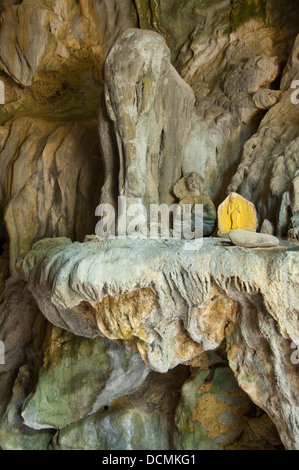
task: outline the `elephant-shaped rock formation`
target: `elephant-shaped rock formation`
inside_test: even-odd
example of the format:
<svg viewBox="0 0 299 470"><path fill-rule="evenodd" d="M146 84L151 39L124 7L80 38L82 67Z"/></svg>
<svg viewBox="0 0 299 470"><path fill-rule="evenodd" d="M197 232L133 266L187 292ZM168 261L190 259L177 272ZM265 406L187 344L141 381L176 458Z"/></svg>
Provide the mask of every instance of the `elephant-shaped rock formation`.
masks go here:
<svg viewBox="0 0 299 470"><path fill-rule="evenodd" d="M149 205L162 203L171 204L174 200L172 193L172 186L181 176L182 159L185 141L191 126L191 120L194 103L194 92L184 81L170 63L170 52L163 37L153 31L129 29L120 36L111 50L106 60L105 67L105 106L99 106L99 133L106 171L106 180L102 190L101 203L116 206L117 195L126 196L129 204L141 203L148 209Z"/></svg>

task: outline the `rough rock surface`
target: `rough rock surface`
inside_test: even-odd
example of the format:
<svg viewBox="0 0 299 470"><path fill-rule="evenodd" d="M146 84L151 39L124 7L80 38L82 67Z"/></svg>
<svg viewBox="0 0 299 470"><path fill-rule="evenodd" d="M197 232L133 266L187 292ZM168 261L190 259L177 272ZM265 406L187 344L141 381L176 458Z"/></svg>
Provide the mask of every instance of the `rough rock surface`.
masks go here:
<svg viewBox="0 0 299 470"><path fill-rule="evenodd" d="M138 391L130 395L113 400L111 406L107 406L95 413L76 423L58 431L51 444L51 448L65 450L69 449L112 450L160 450L175 449L174 443L175 423L174 416L182 385L190 373L189 368L179 365L177 368L163 375L154 372L150 373Z"/></svg>
<svg viewBox="0 0 299 470"><path fill-rule="evenodd" d="M150 370L142 363L139 355L127 355L122 348L101 338L90 340L74 336L67 332L53 327L50 337L44 347L47 352L44 356L44 366L39 370L38 387L35 393L28 396L22 410L22 416L26 425L34 429L47 429L52 428L61 429L111 404L113 400L134 392L140 387ZM80 389L72 387L74 382L80 383Z"/></svg>
<svg viewBox="0 0 299 470"><path fill-rule="evenodd" d="M227 450L231 449L240 450L275 449L275 445L279 445L280 441L273 424L267 415L258 410L239 387L230 368L222 364L217 364L217 357L215 354L214 365L208 369L196 370L183 386L180 401L176 410L176 424L181 433L177 437L177 448L188 450ZM272 428L270 443L267 439L267 432L263 434L259 428Z"/></svg>
<svg viewBox="0 0 299 470"><path fill-rule="evenodd" d="M29 365L21 366L16 380L16 372L11 378L5 373L0 376L0 384L2 379L15 381L12 394L7 397L0 396L0 405L5 412L0 423L0 442L3 449L8 450L18 449L27 450L63 449L102 449L164 449L173 448L173 436L175 429L174 414L180 394L180 389L190 372L188 367L181 366L162 376L150 371L143 363L139 355L125 352L123 348L103 338L89 339L77 337L64 330L48 325L45 339L40 349L41 353L39 360L44 363L34 368L32 360L39 356L35 350Z"/></svg>
<svg viewBox="0 0 299 470"><path fill-rule="evenodd" d="M146 412L135 407L132 409L123 407L122 409L109 411L102 415L94 415L85 419L74 425L60 431L56 438L54 438L52 446L53 450L163 450L169 450L170 447L168 435L168 423L166 417L162 414L156 411Z"/></svg>
<svg viewBox="0 0 299 470"><path fill-rule="evenodd" d="M163 37L154 32L130 29L121 35L109 53L105 63L105 98L107 117L102 104L100 105L99 122L99 133L105 161L106 177L102 191L101 204L109 203L116 206L117 196L126 196L131 203L142 202L148 210L150 204L170 203L174 201L171 191L174 183L181 177L183 151L187 135L190 129L194 100L193 91L179 75L170 62L170 52Z"/></svg>
<svg viewBox="0 0 299 470"><path fill-rule="evenodd" d="M43 319L40 315L40 312L35 301L29 292L25 283L21 281L16 281L10 280L6 285L5 298L0 307L0 340L5 344L5 364L0 364L0 374L11 371L16 370L26 362L27 356L26 349L32 342L35 335L43 339Z"/></svg>
<svg viewBox="0 0 299 470"><path fill-rule="evenodd" d="M190 242L174 241L134 241L122 240L73 244L66 239L40 241L18 262L18 270L28 282L28 286L44 315L53 323L78 335L92 337L102 334L113 340L118 340L136 345L141 355L151 368L160 372L165 372L180 363L194 363L202 351L217 348L225 338L228 342L228 358L240 385L257 405L267 412L276 425L283 442L287 448L298 448L298 404L296 396L299 384L297 371L291 360L291 342L298 338L298 245L285 245L275 248L249 251L243 248L221 246L221 242L209 240L198 250L190 250Z"/></svg>
<svg viewBox="0 0 299 470"><path fill-rule="evenodd" d="M18 375L13 387L13 392L0 425L0 439L1 447L5 450L22 450L26 449L31 450L47 450L49 444L53 437L53 431L49 430L45 430L37 431L30 428L25 425L21 415L22 406L27 396L32 389L34 381L34 377L29 367L26 364L19 369Z"/></svg>
<svg viewBox="0 0 299 470"><path fill-rule="evenodd" d="M96 222L95 209L100 194L101 166L95 120L75 123L50 123L34 119L23 118L8 123L0 129L0 209L4 217L6 227L1 232L1 238L8 235L10 240L9 255L11 275L15 273L14 265L16 258L30 248L32 242L44 236L65 235L71 236L75 240L83 240L86 233L94 228ZM92 187L92 193L88 190Z"/></svg>
<svg viewBox="0 0 299 470"><path fill-rule="evenodd" d="M280 236L284 236L288 233L288 238L294 241L299 241L299 170L298 170L287 191L283 194L279 213L278 218L277 231Z"/></svg>
<svg viewBox="0 0 299 470"><path fill-rule="evenodd" d="M24 0L20 5L16 5L12 8L4 10L1 16L0 49L0 57L6 71L20 84L26 86L30 85L33 77L41 58L45 52L48 38L47 26L46 24L49 19L49 10L40 2L36 0Z"/></svg>
<svg viewBox="0 0 299 470"><path fill-rule="evenodd" d="M256 134L246 142L242 154L241 162L236 173L227 191L235 191L255 203L262 222L266 218L272 222L277 222L277 215L279 211L279 204L284 193L290 186L299 168L299 139L298 130L299 106L292 102L292 95L294 91L291 87L292 81L299 78L298 60L299 44L299 35L296 40L287 66L282 77L281 88L281 95L278 103L273 106L263 119Z"/></svg>
<svg viewBox="0 0 299 470"><path fill-rule="evenodd" d="M212 199L219 203L223 201L229 180L233 175L232 170L238 162L240 152L247 139L255 132L255 121L264 105L259 104L254 98L260 91L270 87L279 74L278 58L264 56L261 48L257 48L255 57L247 58L243 56L241 65L235 65L235 57L230 57L230 62L226 63L227 71L223 70L224 77L213 90L200 90L197 97L191 132L184 151L183 172L197 171L203 175ZM232 54L239 54L234 49L239 40L235 37L230 46L227 42L226 47L230 49L228 57ZM277 93L274 102L278 100ZM229 192L238 192L234 189ZM268 94L274 93L269 90Z"/></svg>
<svg viewBox="0 0 299 470"><path fill-rule="evenodd" d="M103 66L109 51L122 32L131 27L151 30L162 35L170 49L172 64L194 92L196 99L191 131L182 162L183 174L197 170L204 178L210 196L216 207L224 200L230 183L257 205L261 225L266 217L278 236L286 236L295 241L299 239L298 180L296 176L298 148L298 106L290 102L292 96L299 97L292 84L298 77L298 2L275 0L166 0L2 0L0 6L0 79L5 89L5 104L0 105L0 339L5 341L5 365L0 364L0 449L22 449L54 447L52 431L27 428L21 414L27 397L37 397L36 383L43 378L43 362L52 350L51 340L42 347L47 323L15 270L15 260L38 240L47 237L65 236L81 241L87 233L94 233L95 222L94 213L100 198L103 176L97 126L97 109L103 94ZM270 288L283 296L265 304L264 294L248 292L260 266L255 257L242 288L235 276L221 279L221 285L237 283L238 306L242 289L249 289L242 297L242 309L250 314L237 313L237 325L231 329L232 343L227 334L227 314L234 309L234 301L211 283L214 302L202 312L200 326L213 346L221 342L225 331L230 364L243 388L264 409L275 408L275 419L286 447L293 447L293 416L296 412L297 377L293 375L295 365L289 363L297 354L283 325L295 324L297 316L286 306L295 295L289 288L296 273L296 260L286 275L283 247L267 250L268 266L260 272L271 278ZM173 447L174 415L182 385L190 372L189 366L179 366L166 374L151 372L138 391L115 400L119 412L100 409L93 418L106 410L121 422L122 409L129 411L131 436L135 435L136 416L147 417L155 410L155 417L163 423L167 414L167 435L157 437L156 444ZM101 312L100 328L123 345L130 354L139 341L133 339L136 330L145 345L150 336L140 328L138 308L146 303L145 318L153 304L166 303L170 293L166 289L157 301L148 291L106 298L100 310L108 313L110 324L106 325ZM188 361L188 357L197 356L191 362L199 368L207 368L201 346L181 330L181 323L174 327L176 338L173 363ZM96 426L82 426L80 421L72 424L68 439L67 428L63 428L63 446L74 447L74 439L84 448L90 447ZM260 416L247 422L265 448L274 436L270 423ZM93 329L69 310L65 321L55 317L55 309L50 308L48 314L65 328L74 327L98 335L98 324ZM70 400L77 401L82 386L79 374L73 379ZM122 387L117 367L111 355L110 378ZM142 447L146 443L136 440L132 443L127 432L122 442L127 446ZM104 402L113 389L109 380L99 396ZM277 316L274 320L267 312L274 302ZM123 324L128 305L131 318ZM154 335L160 342L165 330ZM55 444L59 449L59 433L57 429ZM208 330L212 320L219 327ZM276 398L282 389L286 399ZM114 445L108 439L102 446ZM242 438L233 444L238 449ZM61 411L52 407L56 416ZM41 309L48 309L49 301Z"/></svg>
<svg viewBox="0 0 299 470"><path fill-rule="evenodd" d="M269 235L273 235L275 230L274 229L274 224L269 221L266 218L262 224L260 233Z"/></svg>

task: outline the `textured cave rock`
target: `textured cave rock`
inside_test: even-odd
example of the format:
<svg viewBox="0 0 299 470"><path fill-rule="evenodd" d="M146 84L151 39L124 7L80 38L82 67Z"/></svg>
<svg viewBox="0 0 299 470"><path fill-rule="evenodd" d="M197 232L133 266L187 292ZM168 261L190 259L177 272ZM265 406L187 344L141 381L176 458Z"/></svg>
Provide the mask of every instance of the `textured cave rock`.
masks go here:
<svg viewBox="0 0 299 470"><path fill-rule="evenodd" d="M267 412L277 427L286 448L298 448L298 376L296 366L291 363L291 344L298 336L298 245L287 243L276 248L250 250L237 247L221 246L223 242L206 240L200 250L184 250L189 242L175 241L139 240L93 241L81 244L66 239L48 240L37 243L18 263L18 271L22 274L40 309L49 321L78 335L93 338L101 333L112 340L118 340L135 345L142 357L153 370L165 372L179 364L195 364L202 351L216 349L226 339L229 362L241 387L259 407Z"/></svg>
<svg viewBox="0 0 299 470"><path fill-rule="evenodd" d="M150 371L141 360L139 355L129 355L120 347L102 338L97 338L91 341L84 338L75 337L67 332L53 327L44 347L47 352L44 356L44 363L39 372L38 385L36 392L28 396L23 406L22 416L26 425L34 429L61 429L105 407L109 407L114 399L133 393L140 387Z"/></svg>
<svg viewBox="0 0 299 470"><path fill-rule="evenodd" d="M36 0L25 0L19 4L4 10L1 16L0 49L0 57L6 71L20 84L26 86L30 85L41 58L45 52L48 38L47 27L47 23L49 11L42 3Z"/></svg>
<svg viewBox="0 0 299 470"><path fill-rule="evenodd" d="M180 178L184 145L191 125L191 118L194 102L194 95L192 90L180 76L170 62L170 52L163 37L151 31L144 31L136 29L129 29L120 36L109 53L105 63L105 96L106 114L101 103L99 117L99 134L105 162L106 176L100 203L116 205L117 195L126 196L131 203L142 202L148 210L150 204L169 203L175 201L171 192L174 182Z"/></svg>
<svg viewBox="0 0 299 470"><path fill-rule="evenodd" d="M47 120L61 119L66 121L73 116L94 117L102 91L102 68L106 55L120 33L128 28L138 26L133 0L106 0L87 2L79 2L75 0L21 0L17 2L9 0L1 3L0 56L0 69L6 72L0 75L6 86L6 103L4 108L0 110L1 123L16 115L37 116Z"/></svg>
<svg viewBox="0 0 299 470"><path fill-rule="evenodd" d="M284 192L288 189L299 168L299 157L298 148L299 142L298 129L299 107L291 102L291 96L294 91L290 88L293 79L299 78L298 58L299 44L299 37L297 37L295 44L281 82L281 95L278 103L271 108L262 121L256 134L246 142L242 154L241 162L235 175L227 191L237 191L245 197L255 203L260 215L261 223L266 218L272 222L278 223L277 216L280 202Z"/></svg>
<svg viewBox="0 0 299 470"><path fill-rule="evenodd" d="M278 101L281 94L279 87L279 79L281 71L289 57L297 32L295 21L298 5L291 1L289 14L284 10L279 18L277 1L268 2L250 2L250 7L244 2L233 2L229 24L222 18L227 18L224 2L218 4L219 11L215 15L215 3L210 3L210 11L202 12L202 25L193 31L190 41L183 50L186 58L189 50L190 58L181 67L180 72L183 77L193 88L196 98L195 115L193 119L191 135L185 150L185 158L183 162L183 170L187 173L191 167L205 176L205 180L212 199L218 204L224 199L230 181L237 169L241 152L245 143L258 130L259 124L266 111ZM249 8L256 8L256 15L250 15ZM269 65L266 69L260 66L263 62ZM275 34L277 26L281 33ZM284 113L289 106L285 103ZM277 67L275 80L275 60ZM254 81L258 87L252 86Z"/></svg>
<svg viewBox="0 0 299 470"><path fill-rule="evenodd" d="M284 193L282 199L281 206L278 218L278 225L277 230L280 235L283 236L287 233L290 240L297 241L299 240L299 207L298 203L299 193L299 171L297 171L295 177L292 181L291 185L289 186L289 190Z"/></svg>
<svg viewBox="0 0 299 470"><path fill-rule="evenodd" d="M22 118L8 123L0 129L0 164L1 170L0 183L0 205L10 242L9 255L11 275L15 272L14 267L16 258L30 247L33 241L45 236L66 235L70 236L75 240L83 240L86 232L94 229L96 220L94 210L99 197L102 175L95 121L68 123L50 123L34 119ZM3 238L7 236L4 231Z"/></svg>
<svg viewBox="0 0 299 470"><path fill-rule="evenodd" d="M0 305L0 339L5 343L5 364L0 365L0 385L1 389L0 398L0 446L4 449L14 450L33 449L39 450L46 449L53 436L53 432L46 431L40 433L26 426L21 416L22 407L24 401L34 386L37 373L41 365L42 359L41 347L44 340L46 329L46 323L35 302L23 282L12 279L6 283L4 294L5 299Z"/></svg>
<svg viewBox="0 0 299 470"><path fill-rule="evenodd" d="M281 446L281 442L274 426L268 416L255 407L248 397L239 387L230 368L225 366L216 355L210 362L210 368L195 371L182 387L181 398L176 410L176 425L180 432L177 436L177 448L188 450L243 450L262 449L275 450L276 446Z"/></svg>
<svg viewBox="0 0 299 470"><path fill-rule="evenodd" d="M6 72L10 75L21 85L28 86L35 80L34 75L39 68L50 63L56 67L61 59L67 59L77 50L81 49L82 45L87 44L93 48L93 53L102 60L114 42L120 32L136 24L133 13L132 3L128 0L104 0L93 4L86 2L82 5L74 0L57 0L53 1L23 0L9 7L9 3L5 5L1 15L0 52L0 58Z"/></svg>
<svg viewBox="0 0 299 470"><path fill-rule="evenodd" d="M169 444L167 420L161 413L154 411L146 412L135 407L131 409L124 408L108 412L103 416L94 415L74 425L60 431L56 439L54 438L52 446L53 450L157 450L169 450Z"/></svg>
<svg viewBox="0 0 299 470"><path fill-rule="evenodd" d="M66 450L161 449L173 448L173 436L175 428L174 415L180 394L180 389L190 372L188 367L180 366L167 374L158 374L149 370L144 364L138 354L125 352L123 348L103 338L90 339L82 338L48 324L45 339L41 347L40 359L42 363L35 371L28 365L21 367L11 395L5 405L6 411L0 424L0 445L6 450L20 449L25 450L37 450L54 449Z"/></svg>
<svg viewBox="0 0 299 470"><path fill-rule="evenodd" d="M257 48L254 57L249 58L245 57L239 58L246 63L235 64L232 57L226 55L226 65L228 72L224 69L224 77L213 90L201 88L196 103L193 119L191 132L184 151L183 166L183 172L188 173L192 168L204 175L205 181L212 198L219 203L225 195L224 188L232 174L232 170L238 161L240 152L245 142L255 131L256 122L259 118L259 114L265 106L269 108L278 101L279 95L271 90L266 91L279 75L279 68L278 57L266 57L266 49ZM263 98L255 99L262 91L268 94L270 102L265 104ZM226 46L233 52L240 45L236 40Z"/></svg>
<svg viewBox="0 0 299 470"><path fill-rule="evenodd" d="M0 424L0 439L1 447L5 450L47 450L48 446L54 435L53 431L47 430L36 431L26 426L21 415L22 408L24 401L32 389L34 382L34 377L31 369L26 364L20 368L15 382L13 388L12 395L8 404L4 415Z"/></svg>
<svg viewBox="0 0 299 470"><path fill-rule="evenodd" d="M4 379L2 385L5 393L9 395L10 391L10 377L17 374L19 367L25 365L31 354L30 350L36 351L43 340L45 329L45 322L33 298L29 292L26 285L21 281L12 281L6 283L5 299L0 306L0 340L5 344L5 363L0 365L0 379ZM4 377L8 377L7 384Z"/></svg>
<svg viewBox="0 0 299 470"><path fill-rule="evenodd" d="M195 95L195 107L182 162L183 173L198 171L204 176L208 191L216 207L232 188L256 204L261 225L272 234L298 241L298 106L290 105L292 80L298 80L298 24L299 2L274 0L183 0L100 0L2 0L0 7L0 80L5 84L5 104L0 107L0 338L6 345L6 365L0 365L0 445L3 449L118 448L197 448L206 445L219 448L217 437L207 443L204 420L191 420L195 403L186 401L185 390L194 383L194 394L205 392L196 381L207 368L204 349L223 348L240 386L255 403L268 413L278 429L286 449L298 447L298 366L291 363L291 339L298 339L298 287L296 283L298 252L283 245L278 249L250 251L250 259L244 261L245 251L235 248L211 246L201 268L210 274L197 285L198 275L193 280L194 262L181 273L176 263L174 271L180 277L157 279L154 287L142 274L146 262L152 258L152 269L165 269L156 246L145 254L136 244L136 253L120 244L119 252L108 244L109 254L103 268L109 277L122 255L134 260L131 285L104 285L102 300L94 290L95 274L90 269L87 293L85 278L77 285L77 270L70 275L74 297L66 307L61 287L59 246L56 241L43 242L42 258L29 255L30 266L46 280L44 287L34 275L29 282L32 295L14 267L16 259L44 237L66 237L80 241L96 227L95 209L99 201L104 175L104 155L99 143L97 112L104 91L103 68L110 49L127 28L141 28L161 34L170 50L171 63ZM58 364L52 364L55 378L51 387L44 377L47 359L55 360L55 328L47 324L44 315L61 328L83 334L86 338L74 338L69 331L59 333L69 339L62 351L75 344L84 351L104 339L96 337L101 333L119 344L105 340L112 370L91 387L87 407L81 419L62 429L38 429L36 417L40 415L38 384L45 385L51 400L56 384L62 394L60 403L79 403L82 382L74 367L64 396L59 374L65 370L63 353ZM280 445L270 419L260 411L253 411L243 428L244 434L231 444L232 449L271 448ZM159 371L184 363L166 373L151 372L134 393L123 381L116 364L118 360L132 372L137 361L137 373L148 368L140 360L136 350ZM101 104L99 110L102 117L101 138L109 143L115 134ZM76 258L83 273L90 255L89 248ZM206 265L225 270L225 275L215 281ZM56 426L60 411L54 399L46 414L52 409ZM46 257L47 248L57 250L50 268ZM79 363L87 377L90 372L89 357ZM30 406L34 413L30 427L23 422ZM188 302L201 306L188 317ZM108 410L101 408L108 395L113 401ZM71 418L68 407L64 411L65 423L82 416ZM212 406L207 406L211 419L217 420ZM71 274L73 264L69 263L62 270ZM158 316L161 306L169 317ZM120 266L127 273L125 257ZM212 380L209 376L202 386L207 387ZM169 251L181 252L170 243ZM196 368L189 379L190 365ZM111 155L117 150L112 140ZM114 431L106 432L109 421ZM62 252L67 240L60 240ZM224 399L221 388L217 400ZM148 442L140 434L145 430ZM260 278L271 282L260 284ZM74 250L69 239L70 254ZM130 423L128 431L122 423Z"/></svg>

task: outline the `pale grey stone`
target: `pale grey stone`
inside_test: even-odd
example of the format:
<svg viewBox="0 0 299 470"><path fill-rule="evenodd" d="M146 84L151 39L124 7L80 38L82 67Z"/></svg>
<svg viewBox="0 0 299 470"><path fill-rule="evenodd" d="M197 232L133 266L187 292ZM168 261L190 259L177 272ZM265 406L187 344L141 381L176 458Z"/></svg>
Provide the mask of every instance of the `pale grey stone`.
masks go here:
<svg viewBox="0 0 299 470"><path fill-rule="evenodd" d="M268 234L260 233L253 232L244 230L234 230L229 233L229 237L235 246L236 245L242 247L248 248L269 247L275 247L280 243L278 238Z"/></svg>
<svg viewBox="0 0 299 470"><path fill-rule="evenodd" d="M288 191L283 194L281 200L281 204L278 216L277 231L280 237L284 237L287 235L290 240L297 241L299 240L299 170L297 170L294 178L288 187Z"/></svg>
<svg viewBox="0 0 299 470"><path fill-rule="evenodd" d="M99 132L106 170L106 179L102 191L101 202L116 205L118 195L127 197L128 204L141 203L148 209L150 204L170 203L175 201L171 192L174 184L181 177L183 150L187 135L190 128L194 101L193 91L182 79L170 63L170 52L163 37L152 31L129 29L119 37L109 53L105 63L105 103L106 111L100 106L99 117Z"/></svg>
<svg viewBox="0 0 299 470"><path fill-rule="evenodd" d="M225 52L225 60L218 66L223 68L223 86L221 80L207 95L197 99L192 120L192 125L190 133L185 145L183 161L183 175L193 171L199 172L204 178L209 194L213 201L221 203L225 196L229 180L233 175L232 169L238 164L239 157L245 143L256 130L253 124L254 119L259 109L269 108L277 102L280 94L268 90L269 86L277 77L279 73L279 67L276 57L267 57L261 54L247 59L243 58L240 64L236 64L233 54L239 54L237 37L232 37L230 45L225 45L231 50L232 58ZM225 74L225 67L233 70ZM223 43L220 49L225 48Z"/></svg>
<svg viewBox="0 0 299 470"><path fill-rule="evenodd" d="M108 340L106 340L106 351L109 358L111 371L105 386L101 392L97 397L90 414L95 413L101 408L105 406L110 406L111 403L118 398L131 394L138 390L148 375L150 370L142 361L140 357L137 353L130 355L125 353L125 351L119 346Z"/></svg>
<svg viewBox="0 0 299 470"><path fill-rule="evenodd" d="M274 225L268 220L266 218L262 224L260 232L263 234L274 235L275 230Z"/></svg>

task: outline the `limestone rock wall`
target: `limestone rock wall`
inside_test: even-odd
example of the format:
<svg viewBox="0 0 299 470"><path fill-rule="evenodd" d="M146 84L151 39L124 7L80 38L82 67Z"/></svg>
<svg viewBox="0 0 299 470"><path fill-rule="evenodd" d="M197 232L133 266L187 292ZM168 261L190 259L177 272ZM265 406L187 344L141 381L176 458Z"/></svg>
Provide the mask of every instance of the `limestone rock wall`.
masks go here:
<svg viewBox="0 0 299 470"><path fill-rule="evenodd" d="M297 36L290 58L284 72L281 83L281 92L279 100L268 112L261 122L257 133L248 140L244 146L239 167L231 182L228 191L237 191L245 197L255 203L259 211L261 222L266 218L275 224L284 222L278 218L279 208L283 194L290 186L299 168L298 146L299 142L298 130L299 108L292 100L294 90L291 86L293 81L298 80L299 76L298 64L299 36Z"/></svg>
<svg viewBox="0 0 299 470"><path fill-rule="evenodd" d="M16 260L42 238L69 237L60 241L62 246L84 240L85 235L94 233L96 221L95 212L105 177L104 156L98 133L98 112L103 114L103 71L105 59L119 35L129 28L148 29L163 36L170 51L171 63L196 96L190 131L184 150L181 175L197 170L204 177L209 194L216 206L225 198L228 188L238 192L256 204L260 221L268 219L280 235L288 235L298 241L298 105L290 104L292 82L298 79L298 1L282 2L278 0L160 0L3 0L0 5L0 79L5 89L4 104L0 105L0 339L5 345L5 364L0 364L0 449L21 449L141 449L257 448L298 447L298 434L295 416L297 376L290 362L290 341L299 337L295 332L297 315L294 253L277 255L273 263L259 262L265 277L271 275L271 295L261 298L259 281L252 288L252 268L241 287L233 276L219 280L220 286L212 282L211 295L199 321L198 311L189 317L185 310L190 297L182 298L173 292L182 311L171 320L167 316L156 332L147 317L156 318L161 303L169 313L175 302L169 290L173 280L156 296L149 285L136 286L137 291L109 291L103 302L89 295L81 302L75 277L69 303L58 295L53 304L50 290L61 282L47 264L39 267L46 284L40 284L38 278L23 280L16 268ZM200 305L207 294L207 277L194 279L183 272L182 276L190 283ZM229 400L225 392L242 398L236 414L236 426L231 425L237 400ZM98 372L94 388L88 385L94 366ZM47 372L59 389L59 398L55 394ZM202 351L218 347L217 357ZM85 402L81 414L76 411L77 402ZM162 341L165 328L171 332L167 340ZM50 406L44 410L39 406L47 399ZM28 267L22 266L23 276L29 276ZM56 242L50 241L46 249L53 249ZM272 423L276 425L283 442L278 437ZM217 328L208 329L212 319ZM148 259L141 253L140 264ZM148 365L141 363L137 350ZM135 379L128 384L128 374Z"/></svg>
<svg viewBox="0 0 299 470"><path fill-rule="evenodd" d="M160 241L152 240L73 243L66 239L39 241L30 253L25 254L17 265L39 307L49 321L80 336L93 337L103 335L114 341L120 341L131 350L137 350L151 369L164 373L180 364L201 365L201 352L218 349L225 339L229 362L241 386L256 404L267 412L274 422L286 447L298 448L298 375L296 365L291 360L292 353L291 346L298 336L298 246L289 245L271 249L250 250L237 247L228 247L208 239L199 250L185 250L183 241Z"/></svg>
<svg viewBox="0 0 299 470"><path fill-rule="evenodd" d="M93 208L98 202L102 180L101 173L101 165L96 121L92 120L70 123L51 123L31 118L21 118L1 126L1 148L0 153L1 177L1 211L9 241L9 257L11 274L15 273L14 266L16 259L30 247L33 241L45 236L60 236L69 235L75 240L83 240L86 233L93 231L96 220Z"/></svg>

